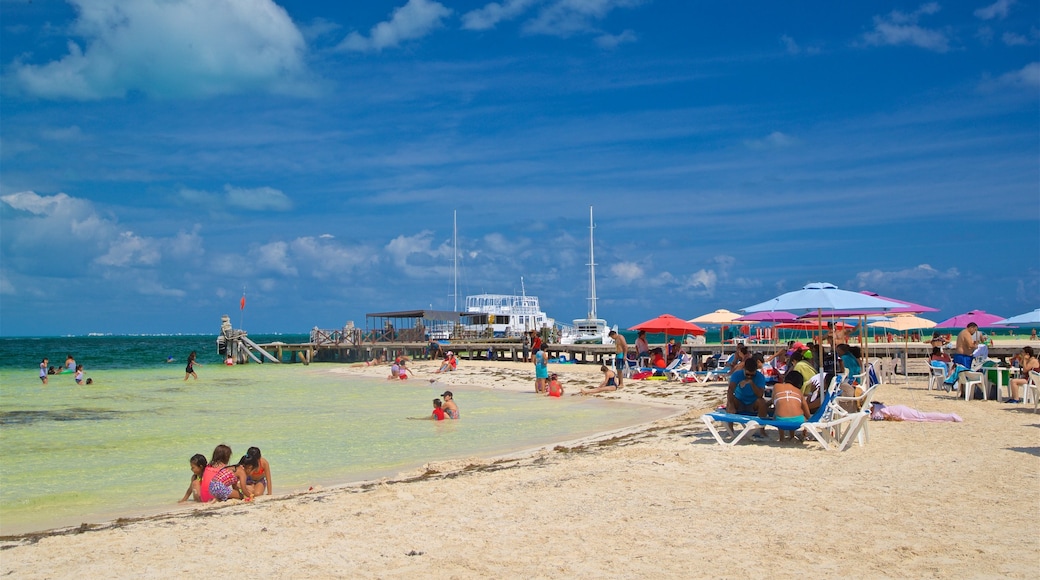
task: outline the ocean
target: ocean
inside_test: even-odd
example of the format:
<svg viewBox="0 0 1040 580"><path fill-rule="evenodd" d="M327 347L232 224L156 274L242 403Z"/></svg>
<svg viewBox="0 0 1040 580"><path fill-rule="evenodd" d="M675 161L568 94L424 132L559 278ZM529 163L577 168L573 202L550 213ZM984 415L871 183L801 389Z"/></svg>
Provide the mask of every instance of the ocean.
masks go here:
<svg viewBox="0 0 1040 580"><path fill-rule="evenodd" d="M84 337L0 338L0 534L9 535L173 510L190 483L189 458L197 452L209 457L216 444L230 444L235 462L251 446L258 446L271 465L274 492L278 494L393 475L433 461L474 457L491 457L642 423L663 416L666 411L581 396L552 400L530 394L478 388L453 388L463 419L454 423L408 420L427 416L444 386L421 380L391 382L350 377L331 372L340 363L223 365L216 351L215 336L92 336ZM50 376L48 385L40 384L38 366L44 356L56 367L71 354L95 383L76 386L71 373ZM197 379L184 380L184 362L192 350L198 351ZM254 341L304 342L307 335L256 335Z"/></svg>

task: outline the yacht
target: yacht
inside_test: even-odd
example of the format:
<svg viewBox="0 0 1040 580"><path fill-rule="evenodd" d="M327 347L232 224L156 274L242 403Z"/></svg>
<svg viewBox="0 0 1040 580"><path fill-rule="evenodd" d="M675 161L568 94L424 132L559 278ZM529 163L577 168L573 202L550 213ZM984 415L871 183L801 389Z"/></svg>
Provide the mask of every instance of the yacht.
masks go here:
<svg viewBox="0 0 1040 580"><path fill-rule="evenodd" d="M553 329L556 321L541 310L537 296L528 296L523 290L521 295L484 294L467 296L465 306L468 321L467 328L474 329L492 329L495 338L519 337L526 331L534 330L540 332L544 329Z"/></svg>
<svg viewBox="0 0 1040 580"><path fill-rule="evenodd" d="M589 252L590 256L589 263L589 310L586 318L574 319L572 326L562 328L560 344L600 344L607 345L615 343L609 336L609 331L617 331L617 326L609 327L605 319L598 318L596 305L597 301L595 282L594 233L593 209L590 205L590 241Z"/></svg>

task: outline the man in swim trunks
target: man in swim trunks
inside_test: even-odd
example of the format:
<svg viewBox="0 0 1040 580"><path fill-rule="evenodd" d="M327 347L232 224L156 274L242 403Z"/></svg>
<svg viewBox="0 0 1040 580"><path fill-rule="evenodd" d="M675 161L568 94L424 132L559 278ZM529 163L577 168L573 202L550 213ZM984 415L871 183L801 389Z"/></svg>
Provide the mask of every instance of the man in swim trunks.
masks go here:
<svg viewBox="0 0 1040 580"><path fill-rule="evenodd" d="M956 343L956 353L953 357L953 362L963 366L968 369L971 369L973 358L973 354L978 345L977 338L978 325L974 322L970 322L958 335Z"/></svg>
<svg viewBox="0 0 1040 580"><path fill-rule="evenodd" d="M440 396L443 397L442 407L446 415L451 419L459 419L460 415L458 407L453 398L453 393L450 391L446 391Z"/></svg>
<svg viewBox="0 0 1040 580"><path fill-rule="evenodd" d="M620 371L627 366L626 358L627 354L627 343L622 335L613 330L609 332L608 336L614 340L615 352L614 369ZM620 374L616 374L616 386L619 390L623 385L623 380Z"/></svg>

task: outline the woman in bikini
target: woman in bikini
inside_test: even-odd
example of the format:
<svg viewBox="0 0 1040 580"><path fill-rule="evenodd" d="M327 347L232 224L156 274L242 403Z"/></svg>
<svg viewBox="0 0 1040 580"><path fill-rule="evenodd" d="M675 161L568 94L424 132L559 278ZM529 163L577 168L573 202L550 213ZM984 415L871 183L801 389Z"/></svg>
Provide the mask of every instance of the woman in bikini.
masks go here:
<svg viewBox="0 0 1040 580"><path fill-rule="evenodd" d="M774 419L778 421L789 420L793 422L809 419L811 415L808 404L800 389L802 380L802 376L799 372L792 370L785 375L783 382L774 385L772 402L774 407ZM780 442L785 441L785 435L789 435L793 441L796 432L781 429L779 435Z"/></svg>
<svg viewBox="0 0 1040 580"><path fill-rule="evenodd" d="M1010 398L1003 402L1015 404L1022 402L1021 395L1021 389L1025 384L1029 382L1029 371L1040 371L1040 362L1034 354L1034 349L1030 346L1025 346L1021 352L1013 358L1018 360L1021 374L1020 378L1010 379L1009 384Z"/></svg>

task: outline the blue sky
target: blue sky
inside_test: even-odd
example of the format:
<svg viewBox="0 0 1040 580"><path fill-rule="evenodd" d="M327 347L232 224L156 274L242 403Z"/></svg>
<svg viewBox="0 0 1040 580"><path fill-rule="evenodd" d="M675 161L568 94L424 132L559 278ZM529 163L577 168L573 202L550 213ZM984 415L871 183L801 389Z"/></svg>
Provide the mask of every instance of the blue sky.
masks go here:
<svg viewBox="0 0 1040 580"><path fill-rule="evenodd" d="M256 0L2 1L2 99L0 103L0 333L5 336L111 333L217 332L222 313L239 325L238 299L246 289L245 328L252 332L298 332L364 322L365 312L452 306L452 211L458 211L459 294L519 292L521 281L559 321L584 316L587 308L588 207L595 206L598 314L626 328L665 311L687 319L720 308L739 309L817 280L933 306L936 320L974 308L1011 316L1040 306L1040 14L1037 2L707 2L628 0L383 1L332 3Z"/></svg>

